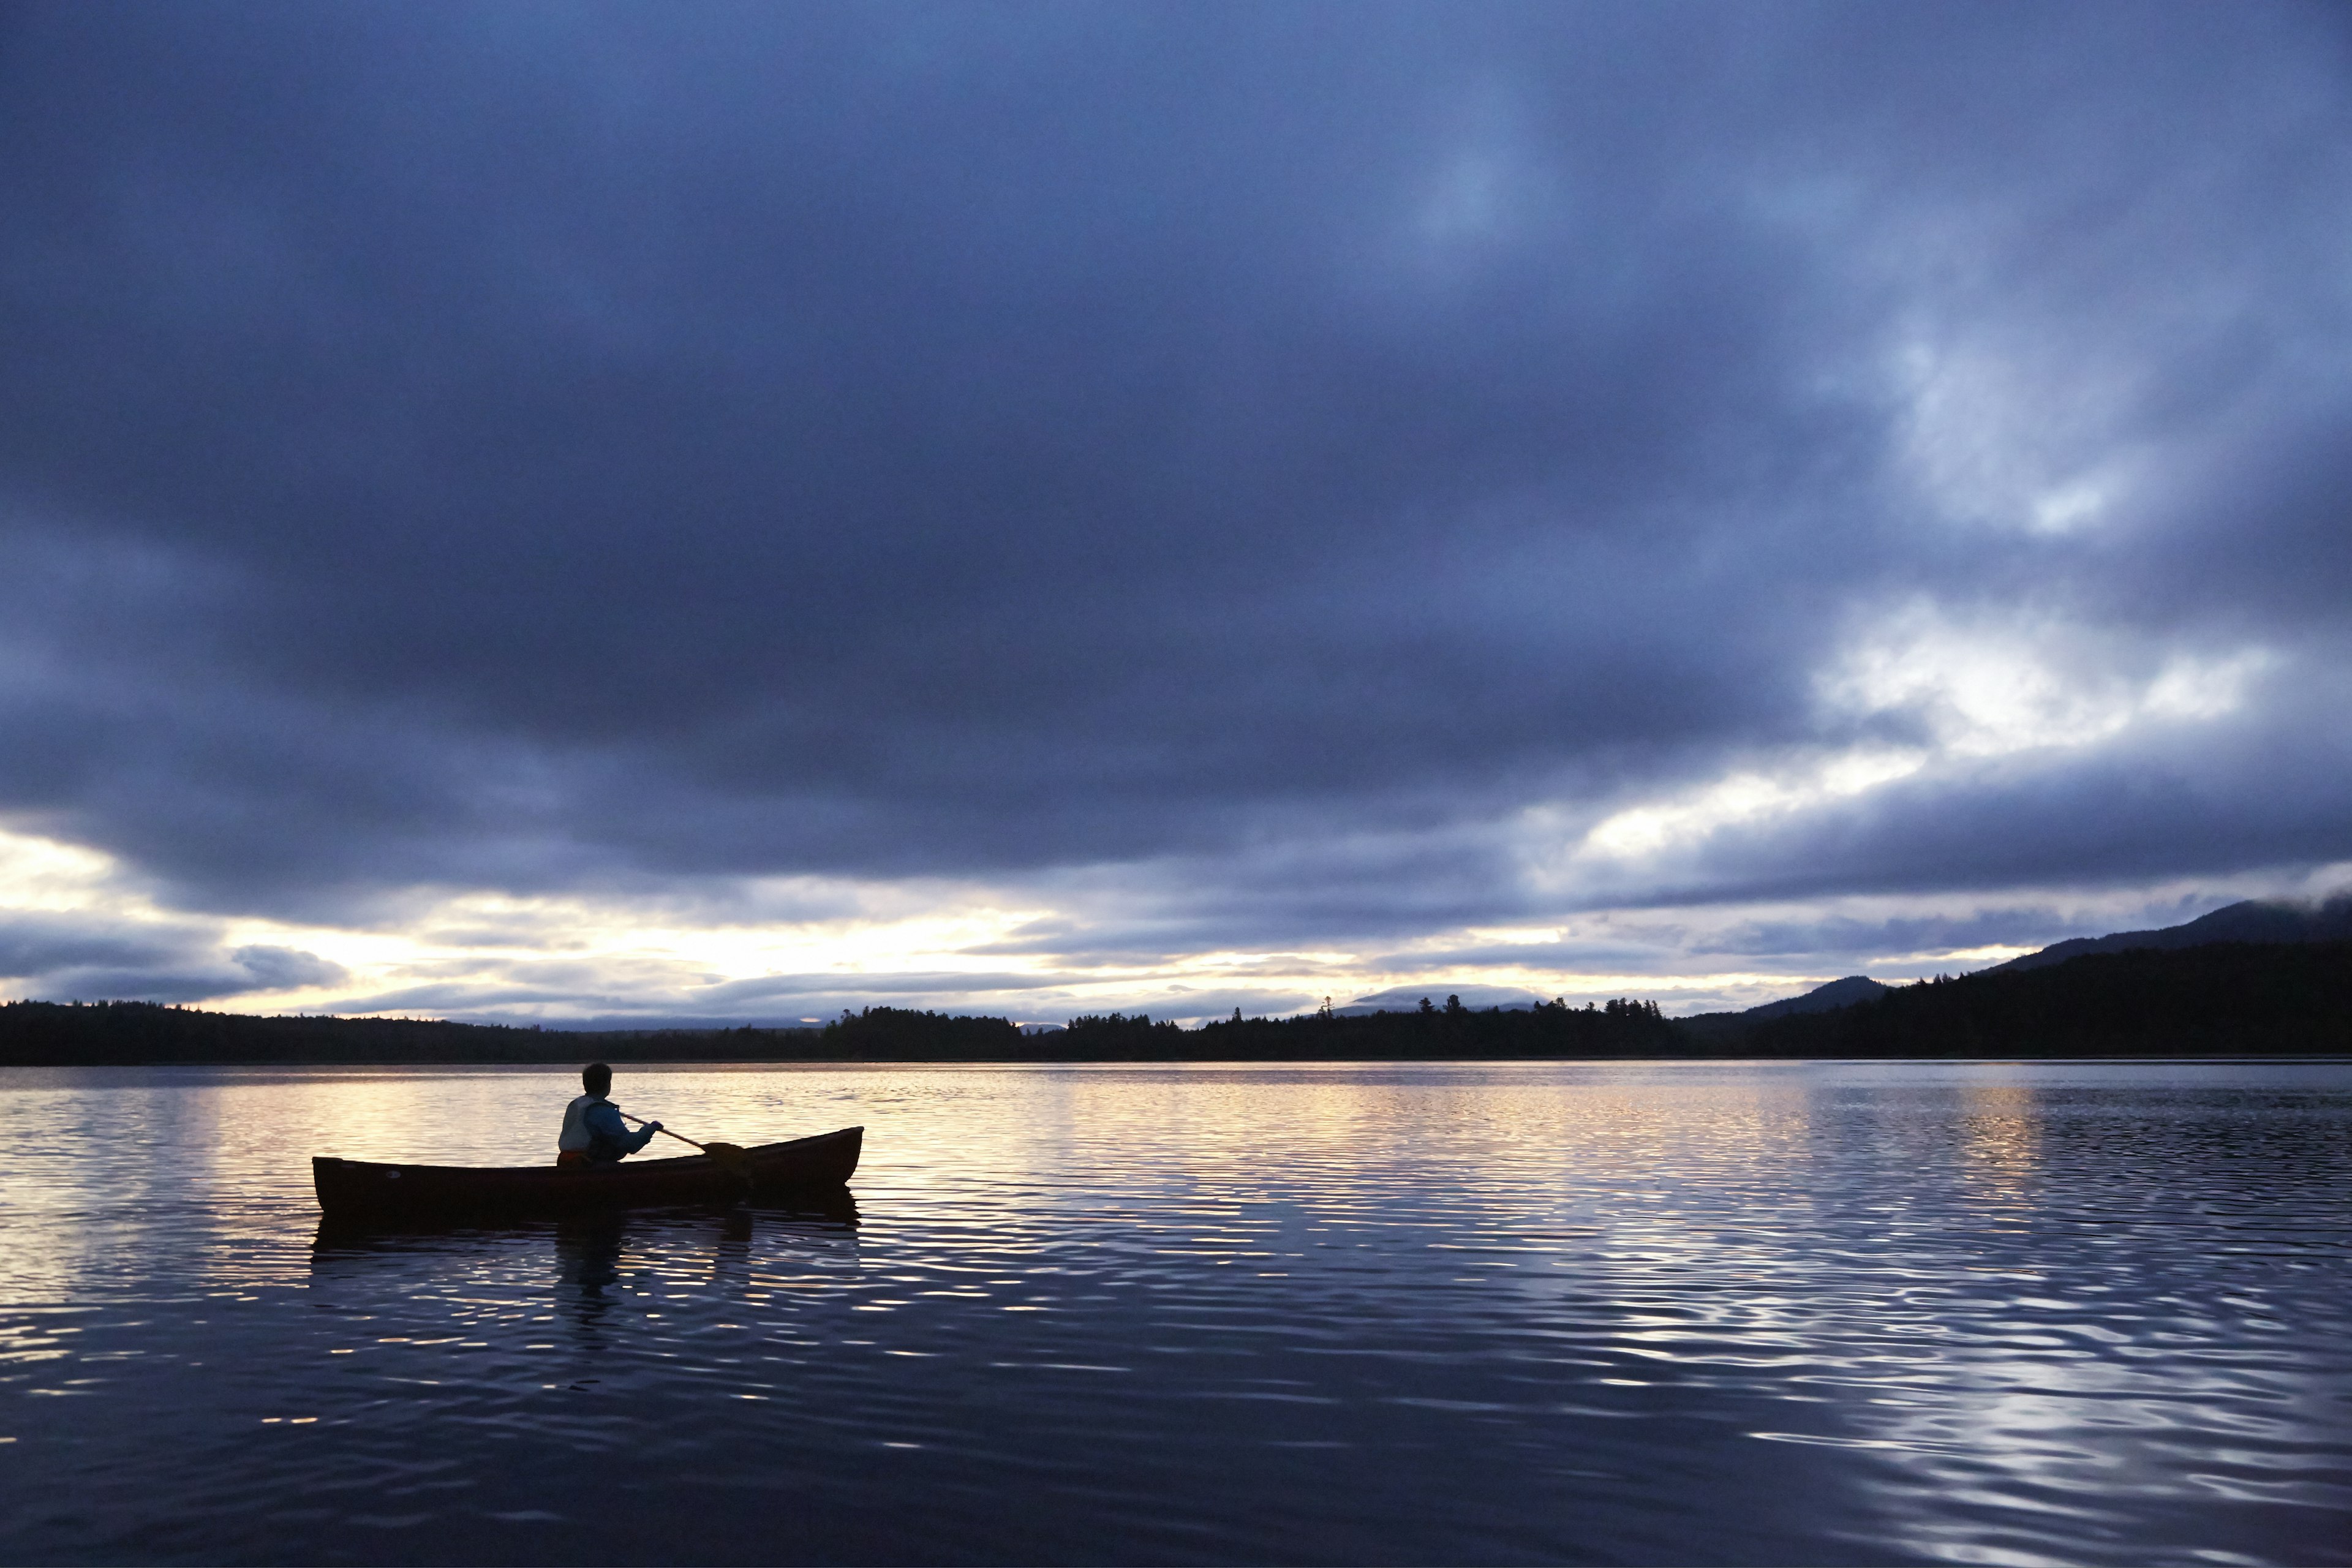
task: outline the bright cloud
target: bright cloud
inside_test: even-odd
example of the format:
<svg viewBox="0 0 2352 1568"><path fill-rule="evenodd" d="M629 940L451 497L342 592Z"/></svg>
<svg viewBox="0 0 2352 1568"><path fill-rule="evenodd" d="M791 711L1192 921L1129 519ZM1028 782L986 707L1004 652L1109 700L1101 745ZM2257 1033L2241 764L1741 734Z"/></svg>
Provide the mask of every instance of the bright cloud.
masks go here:
<svg viewBox="0 0 2352 1568"><path fill-rule="evenodd" d="M1965 623L1932 605L1918 603L1888 616L1864 637L1818 683L1826 708L1857 716L1911 715L1925 722L1939 752L1960 757L1995 756L2042 746L2089 746L2147 717L2206 720L2222 717L2242 704L2248 683L2275 661L2261 647L2240 648L2218 657L2187 653L2160 654L2153 674L2135 669L2148 663L2148 651L2125 639L2055 621L1998 618Z"/></svg>

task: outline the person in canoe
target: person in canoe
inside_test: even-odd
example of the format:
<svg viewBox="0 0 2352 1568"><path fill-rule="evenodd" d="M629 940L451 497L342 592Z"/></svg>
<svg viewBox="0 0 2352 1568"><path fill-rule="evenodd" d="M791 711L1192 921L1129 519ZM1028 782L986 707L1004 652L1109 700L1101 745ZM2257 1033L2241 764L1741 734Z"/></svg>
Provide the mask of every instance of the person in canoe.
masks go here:
<svg viewBox="0 0 2352 1568"><path fill-rule="evenodd" d="M598 1061L584 1068L581 1078L585 1092L568 1103L559 1140L558 1166L611 1164L643 1149L663 1128L658 1121L648 1122L634 1132L627 1128L618 1110L605 1098L610 1089L613 1072L608 1065Z"/></svg>

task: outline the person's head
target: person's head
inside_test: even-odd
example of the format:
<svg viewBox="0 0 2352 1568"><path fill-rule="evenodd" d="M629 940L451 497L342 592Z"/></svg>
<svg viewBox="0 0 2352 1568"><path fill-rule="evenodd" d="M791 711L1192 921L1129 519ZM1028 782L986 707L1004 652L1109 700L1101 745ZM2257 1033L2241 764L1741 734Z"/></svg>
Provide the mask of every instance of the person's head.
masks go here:
<svg viewBox="0 0 2352 1568"><path fill-rule="evenodd" d="M583 1069L582 1079L583 1087L589 1094L601 1098L607 1094L612 1081L612 1068L602 1061L590 1064Z"/></svg>

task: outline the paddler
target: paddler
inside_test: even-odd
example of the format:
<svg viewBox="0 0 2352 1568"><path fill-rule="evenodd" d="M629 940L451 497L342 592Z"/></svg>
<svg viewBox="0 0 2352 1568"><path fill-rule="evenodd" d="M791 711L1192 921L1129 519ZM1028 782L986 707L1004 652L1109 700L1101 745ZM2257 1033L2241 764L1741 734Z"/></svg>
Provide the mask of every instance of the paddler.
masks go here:
<svg viewBox="0 0 2352 1568"><path fill-rule="evenodd" d="M658 1121L646 1123L635 1132L626 1127L618 1110L605 1098L611 1087L612 1070L606 1063L594 1062L583 1068L582 1080L586 1092L568 1102L559 1142L558 1166L610 1164L643 1149L662 1128Z"/></svg>

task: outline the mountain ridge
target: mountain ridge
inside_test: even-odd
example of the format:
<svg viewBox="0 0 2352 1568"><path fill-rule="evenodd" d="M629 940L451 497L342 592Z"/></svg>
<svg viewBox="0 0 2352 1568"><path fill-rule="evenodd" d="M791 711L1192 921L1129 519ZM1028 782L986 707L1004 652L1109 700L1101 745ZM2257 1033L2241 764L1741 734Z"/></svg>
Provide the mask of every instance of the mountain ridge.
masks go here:
<svg viewBox="0 0 2352 1568"><path fill-rule="evenodd" d="M1743 1010L1737 1016L1756 1020L1797 1014L1833 1010L1874 999L1893 988L1866 975L1857 974L1829 982L1798 996L1787 998Z"/></svg>
<svg viewBox="0 0 2352 1568"><path fill-rule="evenodd" d="M2263 945L2352 941L2352 889L2315 900L2243 900L2176 926L2116 932L2096 937L2069 939L1970 973L1995 974L2043 968L2084 956L2143 950L2177 950L2223 943ZM1697 1015L1680 1021L1711 1030L1742 1027L1789 1016L1832 1011L1877 999L1894 988L1859 973L1832 981L1806 993L1738 1011Z"/></svg>
<svg viewBox="0 0 2352 1568"><path fill-rule="evenodd" d="M2143 949L2170 950L2228 942L2262 945L2352 940L2352 889L2310 903L2286 900L2245 900L2175 926L2112 933L2100 937L2070 939L1976 973L1997 973L2035 969L2092 953L2110 953Z"/></svg>

